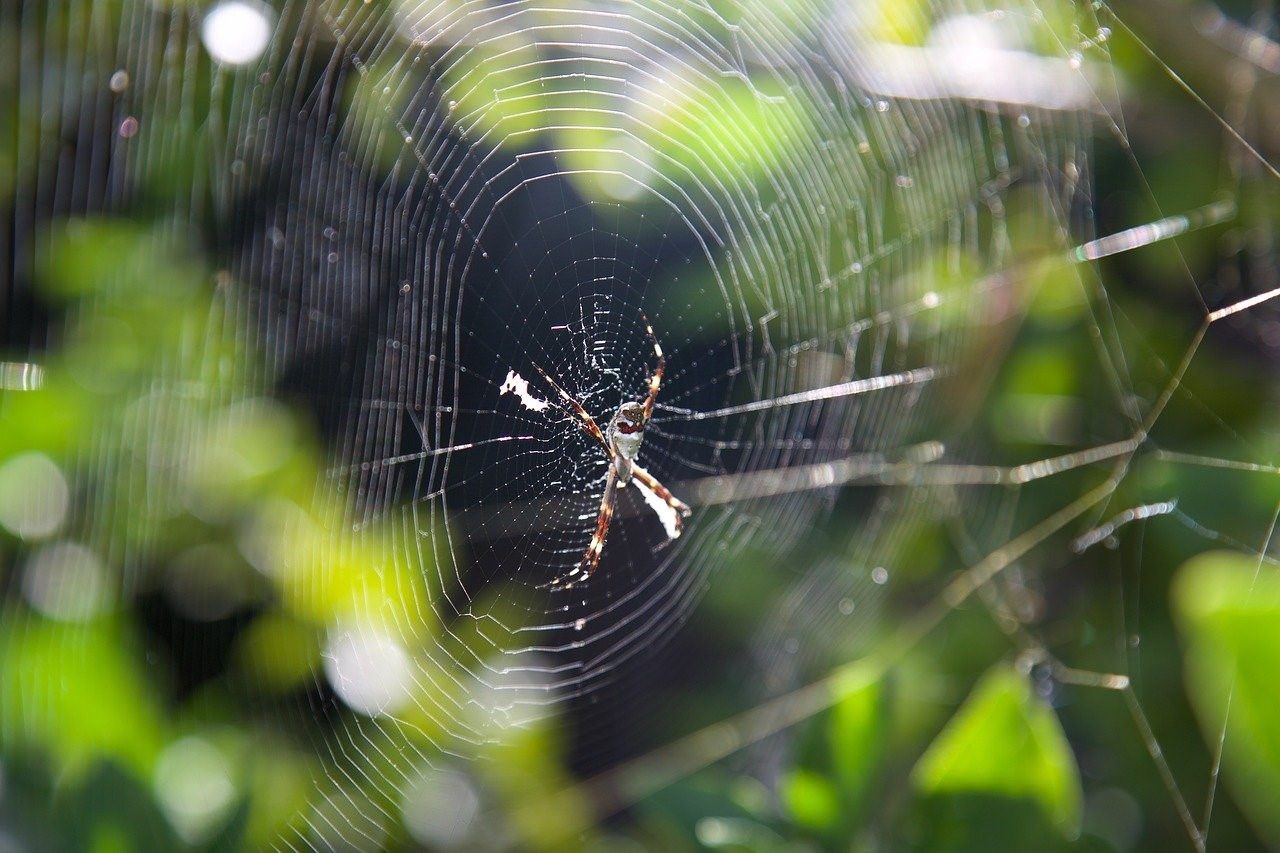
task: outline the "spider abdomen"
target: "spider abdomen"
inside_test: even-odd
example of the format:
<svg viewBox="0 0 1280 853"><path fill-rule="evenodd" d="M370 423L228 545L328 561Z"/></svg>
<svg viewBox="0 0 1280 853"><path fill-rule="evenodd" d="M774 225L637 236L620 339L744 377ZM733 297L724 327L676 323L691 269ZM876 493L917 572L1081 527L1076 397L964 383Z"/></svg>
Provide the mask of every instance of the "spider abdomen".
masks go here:
<svg viewBox="0 0 1280 853"><path fill-rule="evenodd" d="M636 459L643 440L645 426L642 407L635 403L625 403L612 420L609 430L609 439L614 452L614 463L620 486L625 486L630 482L632 474L632 462Z"/></svg>
<svg viewBox="0 0 1280 853"><path fill-rule="evenodd" d="M631 481L632 463L637 455L643 440L643 431L638 431L634 433L627 433L615 430L613 436L613 445L615 452L614 460L620 486L625 486Z"/></svg>

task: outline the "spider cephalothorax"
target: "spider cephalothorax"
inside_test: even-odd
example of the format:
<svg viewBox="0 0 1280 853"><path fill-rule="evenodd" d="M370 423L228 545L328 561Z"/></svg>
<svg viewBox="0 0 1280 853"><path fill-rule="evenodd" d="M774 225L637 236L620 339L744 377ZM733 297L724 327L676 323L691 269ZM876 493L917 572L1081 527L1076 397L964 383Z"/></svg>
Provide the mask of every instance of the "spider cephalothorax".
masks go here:
<svg viewBox="0 0 1280 853"><path fill-rule="evenodd" d="M651 327L646 324L646 330L652 341L657 362L650 376L648 394L643 402L629 401L621 405L610 422L606 433L602 432L593 417L545 371L538 367L539 372L558 394L562 402L560 408L572 417L601 445L610 463L595 531L580 564L563 579L569 582L590 577L598 565L608 533L613 514L617 488L636 482L643 491L657 499L649 501L658 509L667 508L668 534L674 538L682 531L682 519L692 511L635 461L643 441L645 430L652 415L665 369L665 358Z"/></svg>

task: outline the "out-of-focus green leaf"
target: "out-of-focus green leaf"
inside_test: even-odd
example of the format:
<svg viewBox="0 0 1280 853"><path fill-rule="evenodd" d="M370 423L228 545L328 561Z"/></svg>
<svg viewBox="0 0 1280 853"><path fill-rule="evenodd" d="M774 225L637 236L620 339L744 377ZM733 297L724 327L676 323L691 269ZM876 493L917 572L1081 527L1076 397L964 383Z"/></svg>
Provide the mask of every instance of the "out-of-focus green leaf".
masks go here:
<svg viewBox="0 0 1280 853"><path fill-rule="evenodd" d="M1010 394L1070 396L1077 391L1079 380L1076 370L1077 365L1060 348L1049 346L1035 348L1026 348L1007 368L1007 386Z"/></svg>
<svg viewBox="0 0 1280 853"><path fill-rule="evenodd" d="M142 782L113 762L103 762L94 766L79 788L59 804L56 819L68 841L68 849L98 851L176 850L183 848L179 839L160 811Z"/></svg>
<svg viewBox="0 0 1280 853"><path fill-rule="evenodd" d="M256 563L279 584L284 602L295 615L322 625L351 620L366 625L395 624L396 630L426 636L436 627L425 579L432 574L420 562L426 552L415 553L413 570L396 549L405 547L395 539L393 529L369 530L365 540L348 539L343 531L333 531L319 523L314 515L290 501L277 501L260 512L250 536Z"/></svg>
<svg viewBox="0 0 1280 853"><path fill-rule="evenodd" d="M449 118L458 133L472 140L483 136L488 144L518 146L527 142L527 134L539 128L546 119L542 112L547 107L543 82L545 70L535 44L517 27L508 28L501 22L485 28L485 37L476 44L456 49L455 60L444 68L441 81L441 95Z"/></svg>
<svg viewBox="0 0 1280 853"><path fill-rule="evenodd" d="M914 787L920 795L996 798L1031 802L1064 832L1072 836L1078 831L1082 797L1077 766L1062 729L1052 710L1036 697L1027 680L1003 664L990 670L917 764L912 775Z"/></svg>
<svg viewBox="0 0 1280 853"><path fill-rule="evenodd" d="M1028 312L1038 320L1048 326L1064 326L1078 319L1083 313L1087 305L1079 277L1077 268L1062 262L1059 258L1051 256L1028 265L1026 275L1029 294Z"/></svg>
<svg viewBox="0 0 1280 853"><path fill-rule="evenodd" d="M587 801L562 768L561 762L565 751L563 734L554 721L534 719L523 725L513 725L503 729L497 742L488 746L485 753L489 759L480 766L486 786L507 805L511 830L520 838L519 848L531 850L562 850L568 839L576 838L593 823Z"/></svg>
<svg viewBox="0 0 1280 853"><path fill-rule="evenodd" d="M349 134L350 144L356 147L359 154L377 164L380 172L389 173L395 164L413 150L410 144L406 144L401 128L407 126L405 116L413 94L422 83L395 63L382 60L375 60L367 64L360 73L349 78L345 95L345 112L352 129Z"/></svg>
<svg viewBox="0 0 1280 853"><path fill-rule="evenodd" d="M306 813L306 805L313 790L315 773L319 772L310 757L276 738L256 738L248 742L254 752L248 763L248 783L251 806L246 831L250 849L262 849L271 845L291 826L295 826ZM239 818L234 813L229 827Z"/></svg>
<svg viewBox="0 0 1280 853"><path fill-rule="evenodd" d="M1003 853L1055 853L1090 849L1087 844L1070 841L1059 832L1036 801L1024 797L1015 798L978 792L951 792L919 796L915 801L908 826L903 829L902 836L910 842L909 849L922 853L989 853L994 850Z"/></svg>
<svg viewBox="0 0 1280 853"><path fill-rule="evenodd" d="M866 791L886 741L885 710L886 697L883 679L859 677L859 671L855 670L844 675L833 688L842 695L829 717L828 734L834 768L847 800L857 804Z"/></svg>
<svg viewBox="0 0 1280 853"><path fill-rule="evenodd" d="M0 730L7 750L16 744L37 744L50 752L65 770L79 774L100 759L109 758L145 779L164 742L165 723L153 686L156 676L141 669L142 654L123 629L105 620L88 623L63 623L15 613L6 613L0 633Z"/></svg>
<svg viewBox="0 0 1280 853"><path fill-rule="evenodd" d="M832 782L819 774L804 770L795 770L782 781L781 798L787 813L795 824L808 829L826 832L836 827L841 815L841 806L839 794Z"/></svg>
<svg viewBox="0 0 1280 853"><path fill-rule="evenodd" d="M191 457L186 474L189 501L203 518L218 518L242 511L260 494L297 494L314 474L308 446L295 421L284 407L267 400L242 401L221 412L212 413L205 433L189 452Z"/></svg>
<svg viewBox="0 0 1280 853"><path fill-rule="evenodd" d="M294 689L314 672L320 658L320 639L314 627L285 614L267 613L256 619L243 633L238 642L236 656L241 673L257 688L273 692Z"/></svg>
<svg viewBox="0 0 1280 853"><path fill-rule="evenodd" d="M1001 392L993 402L991 418L993 432L1010 441L1038 444L1070 444L1077 440L1082 416L1078 395L1081 380L1079 363L1060 346L1028 346L1010 360Z"/></svg>
<svg viewBox="0 0 1280 853"><path fill-rule="evenodd" d="M745 177L758 181L780 166L797 139L803 139L813 121L814 104L795 94L771 91L769 81L724 80L717 87L697 88L674 77L654 83L663 96L641 105L627 115L603 124L590 96L574 92L570 101L573 108L557 132L576 185L590 196L629 200L645 196L650 189L667 194L674 185L688 192L705 192L705 188Z"/></svg>
<svg viewBox="0 0 1280 853"><path fill-rule="evenodd" d="M1225 719L1228 725L1223 766L1232 790L1254 821L1273 842L1280 843L1280 802L1274 793L1280 789L1280 629L1280 576L1273 567L1259 566L1257 558L1235 552L1211 552L1197 556L1180 567L1172 592L1174 610L1188 645L1186 663L1188 689L1210 745L1218 742Z"/></svg>
<svg viewBox="0 0 1280 853"><path fill-rule="evenodd" d="M861 13L865 35L872 40L896 44L917 46L923 44L928 37L932 24L929 4L915 0L879 0L879 2L866 4Z"/></svg>
<svg viewBox="0 0 1280 853"><path fill-rule="evenodd" d="M56 458L63 458L73 453L77 440L82 437L81 428L93 418L94 401L90 391L60 376L39 390L8 396L0 416L0 459L5 459L22 452L33 450L45 452Z"/></svg>

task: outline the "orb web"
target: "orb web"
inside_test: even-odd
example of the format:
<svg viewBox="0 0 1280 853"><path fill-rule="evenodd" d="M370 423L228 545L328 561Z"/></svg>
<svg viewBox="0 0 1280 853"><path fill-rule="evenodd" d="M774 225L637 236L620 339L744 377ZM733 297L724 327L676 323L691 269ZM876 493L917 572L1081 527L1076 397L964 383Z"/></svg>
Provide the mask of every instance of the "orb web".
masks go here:
<svg viewBox="0 0 1280 853"><path fill-rule="evenodd" d="M836 661L806 661L819 636L850 634L842 652L858 649L919 524L951 524L959 572L918 615L926 629L979 593L1000 617L1029 600L1022 557L1047 552L1050 566L1166 515L1211 541L1254 542L1267 520L1239 520L1240 532L1211 527L1175 495L1130 497L1135 459L1204 467L1263 464L1259 454L1183 451L1159 434L1165 410L1184 407L1218 424L1228 446L1248 442L1183 382L1213 333L1266 311L1272 291L1246 280L1206 289L1183 260L1176 267L1203 312L1201 328L1172 359L1149 349L1134 305L1111 298L1107 261L1230 221L1244 190L1270 192L1273 171L1231 122L1183 84L1235 152L1233 177L1181 212L1160 209L1126 128L1108 45L1121 19L1105 5L936 3L906 23L871 5L623 2L222 2L200 12L134 0L108 12L20 13L17 27L49 36L112 35L111 66L88 69L90 94L38 91L27 99L81 110L16 159L34 165L61 131L97 152L15 207L14 234L38 232L31 221L144 211L157 220L156 245L196 232L191 248L215 268L203 373L187 376L180 346L136 417L153 422L169 452L131 483L158 506L183 500L165 472L206 442L205 406L227 406L232 427L253 419L263 396L294 401L313 418L326 461L307 506L278 500L241 533L241 549L300 614L327 606L315 692L282 714L304 724L319 706L343 717L326 739L306 828L282 846L379 845L393 820L388 802L438 795L475 807L456 767L513 728L619 688L625 671L672 641L713 586L731 584L743 563L773 560L787 590L753 644L765 694L783 694ZM1024 319L1039 311L1038 290L1084 305L1098 415L1057 434L1051 399L996 419L1022 435L992 434L977 412ZM667 364L638 461L692 510L678 538L635 486L621 489L597 571L567 584L593 536L610 459L556 389L557 384L604 430L623 402L644 400L657 360L650 325ZM1100 210L1091 152L1098 139L1125 152L1120 172L1150 207L1138 222ZM847 557L789 565L840 500L865 501L865 521L851 534ZM92 544L130 567L155 543L112 527L91 499L81 513ZM35 356L0 373L6 390L39 387ZM1125 685L1061 664L1061 677L1129 691L1127 657L1114 665ZM1171 774L1135 697L1137 732L1164 780ZM190 191L157 214L147 204L174 181ZM613 737L586 707L577 723L589 741ZM117 436L105 435L83 466L106 468ZM37 598L54 602L65 560L57 563ZM228 354L207 343L223 333L235 342ZM1175 781L1168 788L1182 815L1188 808ZM1123 29L1177 79L1147 42ZM145 582L123 573L125 596ZM1132 576L1116 597L1140 596Z"/></svg>

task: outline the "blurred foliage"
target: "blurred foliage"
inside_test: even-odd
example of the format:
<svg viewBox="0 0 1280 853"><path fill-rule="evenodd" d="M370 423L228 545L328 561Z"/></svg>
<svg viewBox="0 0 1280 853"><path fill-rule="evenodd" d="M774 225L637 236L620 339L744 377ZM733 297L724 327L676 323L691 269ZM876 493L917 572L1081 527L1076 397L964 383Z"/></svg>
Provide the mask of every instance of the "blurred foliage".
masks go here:
<svg viewBox="0 0 1280 853"><path fill-rule="evenodd" d="M1224 761L1230 789L1272 838L1280 838L1280 804L1272 794L1280 783L1280 684L1275 677L1280 658L1280 575L1259 559L1236 552L1208 552L1189 561L1179 570L1173 591L1175 608L1187 641L1186 665L1189 689L1208 742L1225 739Z"/></svg>
<svg viewBox="0 0 1280 853"><path fill-rule="evenodd" d="M1032 812L1039 812L1037 823L1050 822L1069 837L1078 833L1081 805L1080 785L1074 760L1056 716L1034 694L1025 676L1001 667L989 672L924 754L913 771L913 784L927 814L949 813L945 824L925 833L932 836L925 849L980 849L993 843L1003 847L1021 846L1038 838L1046 842L1054 836L1041 825L1033 834L1022 835L1021 821ZM972 799L1019 800L1007 806L1016 817L1004 826L1018 829L1007 837L986 827L972 815ZM938 805L949 798L957 803Z"/></svg>
<svg viewBox="0 0 1280 853"><path fill-rule="evenodd" d="M693 849L1150 850L1186 846L1188 836L1151 757L1152 748L1177 779L1207 779L1225 725L1224 775L1210 836L1225 849L1280 843L1280 584L1273 559L1256 557L1280 494L1273 475L1240 483L1219 471L1140 458L1108 511L1176 498L1178 511L1079 551L1060 541L1040 577L1019 563L884 671L834 669L831 706L793 725L771 777L726 760L639 796L617 821L595 826L592 801L618 792L578 788L559 720L515 720L492 740L452 741L448 726L427 711L436 702L479 713L453 669L474 663L482 625L437 625L429 551L402 560L403 531L379 522L353 536L341 508L314 497L328 461L308 415L260 387L261 364L223 296L236 285L182 211L202 184L219 74L202 58L185 79L188 112L158 109L143 122L140 142L159 152L138 176L140 208L125 215L52 216L39 224L33 280L53 332L35 355L12 343L6 360L39 359L45 376L39 389L0 392L0 575L8 594L0 621L0 832L28 849L261 849L282 838L327 843L326 822L354 821L351 800L374 799L384 824L360 828L375 848L502 846L558 850L570 825L582 846ZM969 292L982 265L960 246L917 256L905 274L930 282L947 328L974 327L985 314L1019 318L959 357L961 368L996 365L990 388L942 413L995 449L995 463L1019 464L1123 435L1122 410L1096 356L1110 346L1137 393L1153 399L1185 355L1203 314L1190 287L1229 266L1223 245L1249 246L1245 229L1209 228L1084 269L1054 254L1062 235L1030 192L1010 189L1002 216L1020 305ZM567 150L584 198L626 199L646 181L691 187L719 181L729 169L761 183L815 133L821 109L747 74L704 89L663 82L663 98L610 125L596 115L597 93L573 77L546 86L522 31L496 21L493 35L436 82L454 131L468 140L550 134ZM1222 183L1218 129L1129 41L1117 39L1106 65L1148 110L1126 128L1124 152L1099 152L1091 222L1100 234L1212 202ZM1184 377L1191 403L1160 419L1156 438L1218 458L1267 458L1276 446L1268 348L1241 340L1215 326ZM912 515L897 532L897 568L845 614L866 636L816 636L817 678L894 636L955 564L970 565L994 543L956 543L955 531ZM691 630L717 661L743 660L787 582L824 561L863 571L840 532L857 528L866 507L849 500L787 568L747 549L731 577L714 582ZM610 734L653 749L762 701L761 681L727 665L659 686L653 705L668 709L645 730ZM340 682L336 649L353 638L376 638L391 619L428 676L387 695L324 702L317 685ZM340 97L372 160L389 172L409 156L391 117L409 109L415 79L406 67L368 66ZM40 147L43 116L14 94L30 81L0 77L0 200L16 205L18 152ZM1058 475L990 507L1014 533L1052 514L1098 474ZM868 3L863 24L878 41L920 46L936 21L924 3ZM418 749L438 763L397 803L369 781ZM1133 672L1125 690L1081 687L1038 664L1056 658L1096 672ZM48 85L72 85L89 43L46 45ZM725 4L722 27L739 16L778 15L803 33L818 24L780 3ZM0 17L2 49L65 26ZM1043 3L1044 34L1075 27L1068 4ZM1131 157L1151 195L1108 191L1108 179L1132 175ZM1273 184L1238 189L1259 210L1273 208ZM191 631L199 650L180 660L167 631ZM382 701L399 705L398 727L365 712ZM985 158L982 140L960 139L958 160ZM119 28L119 4L102 4L96 27ZM512 623L497 595L472 607ZM462 829L429 819L441 802ZM886 210L885 242L904 230ZM357 758L347 748L351 730L364 739ZM883 160L878 141L858 155ZM1114 320L1118 341L1097 333Z"/></svg>

